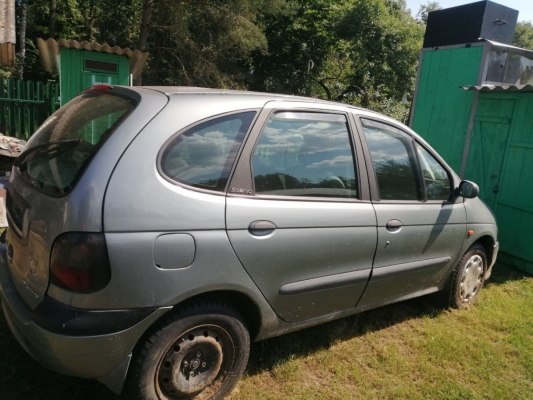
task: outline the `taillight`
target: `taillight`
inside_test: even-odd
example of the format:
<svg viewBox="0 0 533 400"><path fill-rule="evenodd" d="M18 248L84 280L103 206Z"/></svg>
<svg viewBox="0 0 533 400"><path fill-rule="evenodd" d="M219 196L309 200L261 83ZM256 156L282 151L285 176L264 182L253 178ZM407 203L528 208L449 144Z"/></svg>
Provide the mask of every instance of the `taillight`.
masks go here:
<svg viewBox="0 0 533 400"><path fill-rule="evenodd" d="M100 233L78 233L75 232L63 234L57 237L53 246L50 267L51 281L54 285L73 292L88 293L97 291L105 287L110 282L111 272L106 243L104 234Z"/></svg>

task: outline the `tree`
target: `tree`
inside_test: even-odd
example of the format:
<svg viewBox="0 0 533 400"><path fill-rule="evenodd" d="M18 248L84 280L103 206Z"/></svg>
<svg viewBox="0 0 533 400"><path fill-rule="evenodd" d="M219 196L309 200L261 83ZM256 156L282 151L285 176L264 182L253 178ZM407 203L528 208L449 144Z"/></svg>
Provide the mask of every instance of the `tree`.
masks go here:
<svg viewBox="0 0 533 400"><path fill-rule="evenodd" d="M362 106L369 107L376 94L383 99L388 98L400 101L406 93L413 93L419 50L422 44L423 34L423 28L412 18L403 1L394 2L381 0L364 1L360 0L355 2L348 13L339 25L339 36L350 42L350 57L354 67L350 75L351 82L358 90L352 94L357 96ZM372 93L375 89L379 93Z"/></svg>
<svg viewBox="0 0 533 400"><path fill-rule="evenodd" d="M418 53L421 46L424 27L411 16L404 0L104 0L16 0L27 4L26 56L23 64L25 79L41 80L54 78L43 71L35 41L38 36L91 41L114 46L136 48L150 53L141 83L148 85L182 85L249 89L311 96L359 105L389 114L404 120L408 113L407 101L413 93Z"/></svg>
<svg viewBox="0 0 533 400"><path fill-rule="evenodd" d="M280 10L285 4L285 0L230 0L197 2L189 0L144 0L142 8L142 21L138 44L140 48L146 48L151 54L148 68L143 75L143 83L156 83L238 88L245 87L244 77L247 64L252 51L266 51L266 41L263 31L262 19L264 15Z"/></svg>
<svg viewBox="0 0 533 400"><path fill-rule="evenodd" d="M517 23L514 38L513 44L518 47L533 50L533 25L531 21L523 21Z"/></svg>
<svg viewBox="0 0 533 400"><path fill-rule="evenodd" d="M416 18L418 22L423 24L427 24L428 17L428 13L434 11L442 9L441 5L438 2L434 1L429 1L425 4L421 5L418 12L416 16Z"/></svg>
<svg viewBox="0 0 533 400"><path fill-rule="evenodd" d="M271 17L266 26L266 34L268 41L268 53L255 53L248 85L253 89L311 96L350 103L382 111L403 120L407 118L408 106L401 101L405 94L412 95L419 49L422 43L423 29L410 14L404 0L292 0L292 13Z"/></svg>

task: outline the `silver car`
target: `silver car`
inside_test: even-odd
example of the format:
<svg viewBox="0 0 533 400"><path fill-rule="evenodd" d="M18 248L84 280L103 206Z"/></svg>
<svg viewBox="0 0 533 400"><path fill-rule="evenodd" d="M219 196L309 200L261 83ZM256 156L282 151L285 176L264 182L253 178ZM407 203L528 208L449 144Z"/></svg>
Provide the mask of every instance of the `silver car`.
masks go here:
<svg viewBox="0 0 533 400"><path fill-rule="evenodd" d="M478 188L473 182L462 181L430 146L406 126L377 113L347 105L290 96L196 88L164 87L119 87L97 85L85 91L54 114L36 131L15 163L7 192L8 226L0 269L4 315L14 335L33 359L58 373L99 380L119 395L125 387L134 399L222 398L232 390L244 372L252 342L440 290L453 308L473 304L490 273L498 252L497 227L491 211L477 198Z"/></svg>

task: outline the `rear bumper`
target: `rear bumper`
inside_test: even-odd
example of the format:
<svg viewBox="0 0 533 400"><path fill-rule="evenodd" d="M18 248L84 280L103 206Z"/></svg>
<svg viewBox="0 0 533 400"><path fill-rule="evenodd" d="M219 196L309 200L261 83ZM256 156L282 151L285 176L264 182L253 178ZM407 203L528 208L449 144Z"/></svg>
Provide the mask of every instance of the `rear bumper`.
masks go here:
<svg viewBox="0 0 533 400"><path fill-rule="evenodd" d="M127 370L129 358L135 345L143 333L163 314L168 311L169 307L143 310L144 315L137 310L105 311L92 312L81 310L78 314L75 309L49 299L45 301L33 311L28 308L18 293L11 280L4 257L0 258L0 284L4 314L11 331L23 348L40 364L58 373L79 377L100 379L116 393L120 392ZM102 321L101 317L110 321L123 320L118 324L108 324L108 332L97 322ZM2 245L2 256L4 256L4 245ZM121 314L123 318L113 318ZM130 313L137 313L133 318Z"/></svg>

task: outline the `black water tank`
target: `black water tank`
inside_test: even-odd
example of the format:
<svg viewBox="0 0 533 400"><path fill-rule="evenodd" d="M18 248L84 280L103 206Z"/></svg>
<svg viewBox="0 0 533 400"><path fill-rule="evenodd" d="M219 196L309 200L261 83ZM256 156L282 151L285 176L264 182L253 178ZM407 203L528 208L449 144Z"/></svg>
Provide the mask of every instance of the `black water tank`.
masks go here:
<svg viewBox="0 0 533 400"><path fill-rule="evenodd" d="M518 16L518 11L491 1L481 1L475 3L429 12L423 48L428 48L477 42L481 38L508 44L512 43Z"/></svg>

